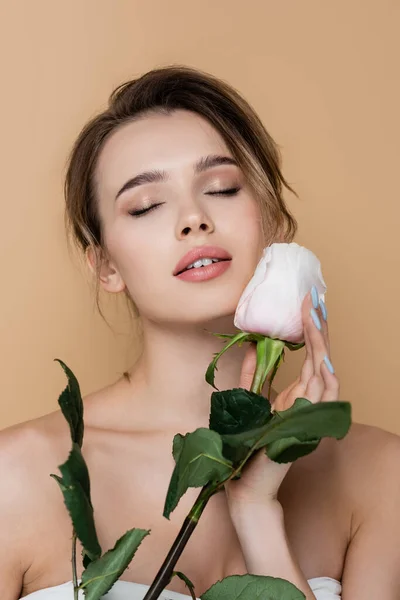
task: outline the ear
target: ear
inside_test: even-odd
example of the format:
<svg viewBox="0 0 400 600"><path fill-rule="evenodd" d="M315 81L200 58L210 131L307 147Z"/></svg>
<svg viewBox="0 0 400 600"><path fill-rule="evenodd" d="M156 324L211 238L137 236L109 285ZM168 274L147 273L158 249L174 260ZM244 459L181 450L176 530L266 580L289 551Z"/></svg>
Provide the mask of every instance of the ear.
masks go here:
<svg viewBox="0 0 400 600"><path fill-rule="evenodd" d="M85 254L88 265L91 271L97 276L97 271L99 264L99 281L104 290L113 293L118 293L124 290L126 286L115 264L109 258L105 256L104 251L98 247L88 247Z"/></svg>

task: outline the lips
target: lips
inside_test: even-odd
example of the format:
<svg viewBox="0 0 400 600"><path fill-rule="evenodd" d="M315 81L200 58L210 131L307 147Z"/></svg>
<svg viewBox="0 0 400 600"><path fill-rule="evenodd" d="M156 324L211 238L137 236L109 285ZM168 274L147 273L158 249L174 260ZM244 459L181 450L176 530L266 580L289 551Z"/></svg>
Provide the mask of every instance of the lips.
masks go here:
<svg viewBox="0 0 400 600"><path fill-rule="evenodd" d="M227 251L220 247L214 246L198 246L200 247L193 248L180 259L175 268L173 274L175 276L179 274L187 268L187 266L194 262L203 258L213 258L223 260L231 260L232 257Z"/></svg>

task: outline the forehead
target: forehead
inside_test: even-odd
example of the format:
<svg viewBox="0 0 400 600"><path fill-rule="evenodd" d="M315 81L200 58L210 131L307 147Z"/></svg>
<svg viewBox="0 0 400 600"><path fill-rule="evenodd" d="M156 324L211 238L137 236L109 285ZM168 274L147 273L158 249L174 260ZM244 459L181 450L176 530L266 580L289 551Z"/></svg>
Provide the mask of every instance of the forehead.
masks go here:
<svg viewBox="0 0 400 600"><path fill-rule="evenodd" d="M96 171L96 182L100 193L112 193L128 179L145 170L157 169L170 170L173 176L174 170L190 167L202 156L212 153L223 153L227 155L231 155L223 139L216 129L204 118L192 112L181 110L168 114L153 114L132 122L125 124L115 131L106 142L100 154Z"/></svg>

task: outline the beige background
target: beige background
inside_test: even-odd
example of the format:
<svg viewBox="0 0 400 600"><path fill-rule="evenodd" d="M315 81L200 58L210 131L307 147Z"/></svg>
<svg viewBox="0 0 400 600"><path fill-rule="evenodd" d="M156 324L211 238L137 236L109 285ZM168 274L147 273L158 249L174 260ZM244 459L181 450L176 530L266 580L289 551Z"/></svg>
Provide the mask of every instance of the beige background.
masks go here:
<svg viewBox="0 0 400 600"><path fill-rule="evenodd" d="M87 274L67 253L63 227L62 177L67 153L81 125L103 105L114 86L151 68L173 62L198 66L230 81L255 107L282 148L285 174L302 199L288 198L300 226L297 241L311 248L321 260L328 287L327 303L330 317L333 362L342 383L341 399L352 400L355 419L400 433L399 374L400 319L398 305L400 286L399 117L400 4L398 0L287 0L204 0L199 3L186 0L71 0L67 2L48 0L0 1L1 142L2 156L0 240L1 272L0 322L1 398L0 428L58 409L57 398L65 384L64 374L53 358L60 357L75 371L85 394L117 378L135 355L136 347L122 303L110 302L106 311L114 331L110 330L96 313ZM302 356L292 353L278 376L280 386L296 375Z"/></svg>

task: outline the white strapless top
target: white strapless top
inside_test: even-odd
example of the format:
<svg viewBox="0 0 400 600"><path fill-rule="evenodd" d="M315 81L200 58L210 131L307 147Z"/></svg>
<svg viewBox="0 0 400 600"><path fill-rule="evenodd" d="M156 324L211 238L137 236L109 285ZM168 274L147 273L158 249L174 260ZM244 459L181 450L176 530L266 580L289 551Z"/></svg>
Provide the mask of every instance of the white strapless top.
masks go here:
<svg viewBox="0 0 400 600"><path fill-rule="evenodd" d="M107 594L102 597L106 600L142 600L149 587L148 585L118 580ZM341 585L337 580L327 577L321 577L307 580L317 600L341 600ZM63 584L39 590L27 595L22 599L37 600L72 600L73 596L73 587L72 580ZM191 600L190 596L172 591L164 590L160 597L161 600ZM79 600L84 600L84 594L82 590L79 591Z"/></svg>

